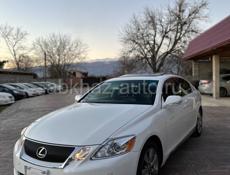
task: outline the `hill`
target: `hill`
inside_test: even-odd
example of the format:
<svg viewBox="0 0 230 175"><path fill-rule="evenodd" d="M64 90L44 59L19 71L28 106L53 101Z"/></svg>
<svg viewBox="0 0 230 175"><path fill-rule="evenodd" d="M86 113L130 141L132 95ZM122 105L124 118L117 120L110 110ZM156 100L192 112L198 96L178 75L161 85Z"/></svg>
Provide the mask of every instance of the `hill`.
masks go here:
<svg viewBox="0 0 230 175"><path fill-rule="evenodd" d="M87 72L89 76L109 76L113 75L116 70L119 69L119 64L118 59L100 59L96 60L92 60L78 63L74 64L71 64L69 68L71 70L75 70ZM31 69L32 71L32 72L36 73L39 77L43 77L44 69L45 68L41 66L39 67L35 67Z"/></svg>

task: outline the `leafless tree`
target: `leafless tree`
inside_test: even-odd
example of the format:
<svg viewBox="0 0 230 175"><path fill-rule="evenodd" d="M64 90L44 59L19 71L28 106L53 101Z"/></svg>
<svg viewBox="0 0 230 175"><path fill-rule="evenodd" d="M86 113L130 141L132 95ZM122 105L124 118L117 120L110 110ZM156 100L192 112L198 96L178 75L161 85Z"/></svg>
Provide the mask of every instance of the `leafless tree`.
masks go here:
<svg viewBox="0 0 230 175"><path fill-rule="evenodd" d="M41 58L44 58L44 54L47 59L47 62L50 67L52 71L53 76L57 78L63 78L66 76L66 72L71 63L74 63L85 58L87 53L87 46L81 40L77 39L73 40L70 36L59 34L52 34L45 38L38 38L34 43L34 47L36 51L40 54Z"/></svg>
<svg viewBox="0 0 230 175"><path fill-rule="evenodd" d="M3 69L5 65L8 61L6 60L2 60L4 61L0 61L0 69Z"/></svg>
<svg viewBox="0 0 230 175"><path fill-rule="evenodd" d="M24 71L31 71L31 68L35 66L36 64L34 58L28 55L22 54L20 56L20 69Z"/></svg>
<svg viewBox="0 0 230 175"><path fill-rule="evenodd" d="M146 74L146 69L148 68L147 66L142 60L134 58L129 58L131 57L127 56L124 55L120 57L118 61L119 67L114 73L114 76L118 76L126 74L138 73L142 73L144 69Z"/></svg>
<svg viewBox="0 0 230 175"><path fill-rule="evenodd" d="M3 39L4 39L5 43L7 46L16 66L17 70L19 70L21 69L20 65L21 61L21 55L25 54L26 50L25 45L26 38L28 34L27 32L22 30L21 28L17 28L10 26L6 24L7 25L0 25L0 34Z"/></svg>
<svg viewBox="0 0 230 175"><path fill-rule="evenodd" d="M123 45L123 52L129 55L128 59L129 58L136 58L146 62L153 72L160 72L163 65L166 59L169 55L181 55L189 40L196 34L200 31L199 26L200 22L207 18L206 12L208 4L206 0L191 1L185 0L176 0L174 5L170 5L165 9L154 9L146 8L141 16L134 15L131 20L127 25L122 32L121 40Z"/></svg>

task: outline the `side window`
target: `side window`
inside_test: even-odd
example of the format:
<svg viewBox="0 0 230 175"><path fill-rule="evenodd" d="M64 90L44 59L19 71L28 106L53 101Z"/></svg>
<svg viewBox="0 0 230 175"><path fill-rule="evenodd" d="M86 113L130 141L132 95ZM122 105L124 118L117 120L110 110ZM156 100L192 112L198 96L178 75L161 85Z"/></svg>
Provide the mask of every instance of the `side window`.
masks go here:
<svg viewBox="0 0 230 175"><path fill-rule="evenodd" d="M174 95L178 95L179 87L178 81L177 80L179 79L175 78L171 78L167 80L166 80L163 86L163 90L162 95L164 101L166 100L168 96Z"/></svg>
<svg viewBox="0 0 230 175"><path fill-rule="evenodd" d="M230 75L226 76L222 77L222 78L225 82L230 81Z"/></svg>
<svg viewBox="0 0 230 175"><path fill-rule="evenodd" d="M183 97L184 96L191 93L192 91L192 89L189 83L186 81L182 79L178 78L171 78L169 79L164 83L162 95L164 101L166 100L168 96L173 95L178 95Z"/></svg>
<svg viewBox="0 0 230 175"><path fill-rule="evenodd" d="M4 91L6 92L10 92L10 90L4 87Z"/></svg>
<svg viewBox="0 0 230 175"><path fill-rule="evenodd" d="M179 85L181 96L184 96L189 94L192 93L192 89L190 85L186 80L182 79L180 79L180 85Z"/></svg>

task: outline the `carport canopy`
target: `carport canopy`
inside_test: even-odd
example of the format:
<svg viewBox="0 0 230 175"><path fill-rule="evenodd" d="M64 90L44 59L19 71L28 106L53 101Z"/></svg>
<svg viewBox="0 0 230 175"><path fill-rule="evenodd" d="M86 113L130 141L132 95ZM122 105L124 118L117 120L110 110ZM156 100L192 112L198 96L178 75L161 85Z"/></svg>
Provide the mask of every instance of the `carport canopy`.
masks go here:
<svg viewBox="0 0 230 175"><path fill-rule="evenodd" d="M186 51L184 55L183 56L183 60L192 60L193 64L193 77L195 77L197 73L197 67L196 61L199 60L206 58L210 58L212 61L212 69L213 91L213 97L215 98L219 98L220 94L220 58L224 57L230 59L230 15L224 19L206 31L201 34L190 42Z"/></svg>

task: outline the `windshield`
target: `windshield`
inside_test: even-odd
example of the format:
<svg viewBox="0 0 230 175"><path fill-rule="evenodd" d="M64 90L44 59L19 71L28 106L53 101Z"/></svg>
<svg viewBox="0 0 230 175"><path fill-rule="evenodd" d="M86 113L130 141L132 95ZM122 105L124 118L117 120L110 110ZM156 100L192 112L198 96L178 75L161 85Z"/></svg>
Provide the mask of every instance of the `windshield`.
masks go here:
<svg viewBox="0 0 230 175"><path fill-rule="evenodd" d="M15 87L8 85L5 84L3 85L2 86L12 90L17 90Z"/></svg>
<svg viewBox="0 0 230 175"><path fill-rule="evenodd" d="M22 84L30 88L38 88L36 86L32 84L31 84L26 83Z"/></svg>
<svg viewBox="0 0 230 175"><path fill-rule="evenodd" d="M26 86L21 84L13 84L11 85L15 87L23 90L24 89L30 89Z"/></svg>
<svg viewBox="0 0 230 175"><path fill-rule="evenodd" d="M103 103L122 104L135 104L146 105L150 105L154 104L156 92L158 81L154 80L129 80L123 81L125 80L121 81L113 81L105 82L94 89L84 97L81 101L81 102L86 103Z"/></svg>
<svg viewBox="0 0 230 175"><path fill-rule="evenodd" d="M41 87L46 88L47 86L43 83L39 82L41 83L34 82L36 83L32 83L35 85L39 87Z"/></svg>

